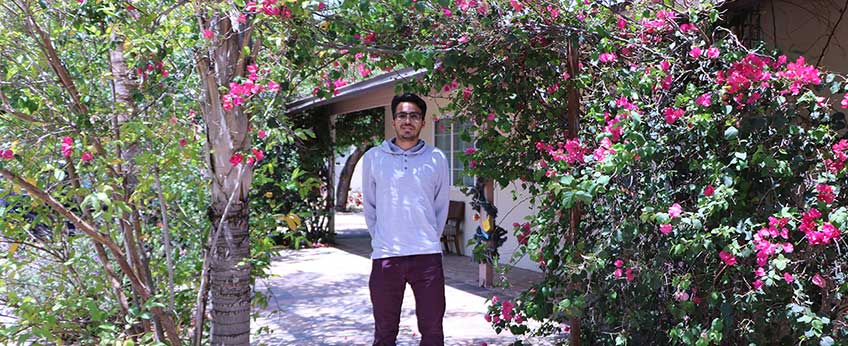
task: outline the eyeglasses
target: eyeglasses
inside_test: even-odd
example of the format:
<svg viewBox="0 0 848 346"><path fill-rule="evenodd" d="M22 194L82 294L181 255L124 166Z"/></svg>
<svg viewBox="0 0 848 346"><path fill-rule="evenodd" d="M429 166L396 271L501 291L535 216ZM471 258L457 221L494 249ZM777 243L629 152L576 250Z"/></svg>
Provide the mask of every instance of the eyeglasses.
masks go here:
<svg viewBox="0 0 848 346"><path fill-rule="evenodd" d="M402 122L408 120L411 122L419 122L424 119L422 114L417 112L413 112L409 113L402 112L396 114L396 119L401 121Z"/></svg>

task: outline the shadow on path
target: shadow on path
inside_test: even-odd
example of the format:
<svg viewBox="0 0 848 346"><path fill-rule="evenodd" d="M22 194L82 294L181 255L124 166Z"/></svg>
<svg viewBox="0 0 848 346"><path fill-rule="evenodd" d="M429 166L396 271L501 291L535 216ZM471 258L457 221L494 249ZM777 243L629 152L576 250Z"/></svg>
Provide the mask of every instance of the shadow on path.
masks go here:
<svg viewBox="0 0 848 346"><path fill-rule="evenodd" d="M258 316L252 323L252 345L371 345L373 332L373 320L368 282L371 265L370 254L370 237L364 227L356 227L360 219L350 217L341 221L353 220L352 224L338 225L337 245L332 247L285 251L273 260L270 270L271 277L257 281L255 290L268 296L268 307L258 312ZM510 345L517 339L508 332L495 333L483 317L486 310L486 300L493 295L509 296L510 292L498 288L489 289L476 286L477 266L467 257L446 254L444 258L447 309L444 324L446 345ZM397 346L418 345L419 339L412 290L407 287L403 305ZM539 273L527 271L540 277ZM547 343L532 343L541 346Z"/></svg>

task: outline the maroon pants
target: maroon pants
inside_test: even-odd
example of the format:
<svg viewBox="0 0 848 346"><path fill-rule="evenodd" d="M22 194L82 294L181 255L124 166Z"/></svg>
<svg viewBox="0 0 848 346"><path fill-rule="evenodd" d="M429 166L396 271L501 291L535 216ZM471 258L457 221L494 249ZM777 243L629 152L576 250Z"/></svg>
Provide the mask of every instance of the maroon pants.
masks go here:
<svg viewBox="0 0 848 346"><path fill-rule="evenodd" d="M422 337L420 346L444 346L444 339L442 322L445 312L445 286L441 254L428 254L385 258L373 260L369 284L375 322L375 339L373 345L378 346L394 346L398 335L402 303L406 284L409 283L412 288L415 298L418 327Z"/></svg>

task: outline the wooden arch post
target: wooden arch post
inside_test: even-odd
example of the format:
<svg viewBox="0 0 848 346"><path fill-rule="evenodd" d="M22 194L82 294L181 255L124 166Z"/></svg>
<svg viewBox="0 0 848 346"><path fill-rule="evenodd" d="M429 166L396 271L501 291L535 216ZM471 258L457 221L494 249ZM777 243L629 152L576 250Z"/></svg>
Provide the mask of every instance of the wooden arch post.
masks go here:
<svg viewBox="0 0 848 346"><path fill-rule="evenodd" d="M579 91L572 82L567 85L567 120L568 138L573 139L578 137L579 121ZM579 72L578 69L579 63L575 37L571 35L568 39L567 50L567 69L572 78L576 78ZM581 205L577 201L570 211L570 227L568 237L570 243L574 246L575 242L577 228L581 217ZM580 339L581 329L580 318L573 316L570 322L571 332L569 345L574 346L581 346Z"/></svg>
<svg viewBox="0 0 848 346"><path fill-rule="evenodd" d="M490 288L494 286L494 268L493 264L484 261L479 264L479 273L478 282L481 287ZM497 235L494 217L485 211L485 208L481 208L481 213L484 213L482 220L487 220L491 228L489 231L491 235L486 245L491 248L497 247ZM494 183L493 179L487 179L482 192L484 198L494 207Z"/></svg>

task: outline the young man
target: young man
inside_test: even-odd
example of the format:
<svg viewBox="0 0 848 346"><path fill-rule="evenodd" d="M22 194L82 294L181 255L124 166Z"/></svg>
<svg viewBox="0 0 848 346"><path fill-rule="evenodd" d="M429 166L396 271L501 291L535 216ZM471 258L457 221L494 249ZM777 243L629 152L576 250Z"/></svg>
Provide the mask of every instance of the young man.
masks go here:
<svg viewBox="0 0 848 346"><path fill-rule="evenodd" d="M444 345L442 322L445 311L445 292L440 239L447 218L448 206L449 167L445 155L438 149L418 138L425 125L426 103L418 95L408 93L393 97L392 104L393 127L398 135L367 151L363 161L363 193L366 222L372 239L372 268L369 285L375 323L375 346L396 345L402 302L406 283L412 287L416 304L416 311L422 346Z"/></svg>

